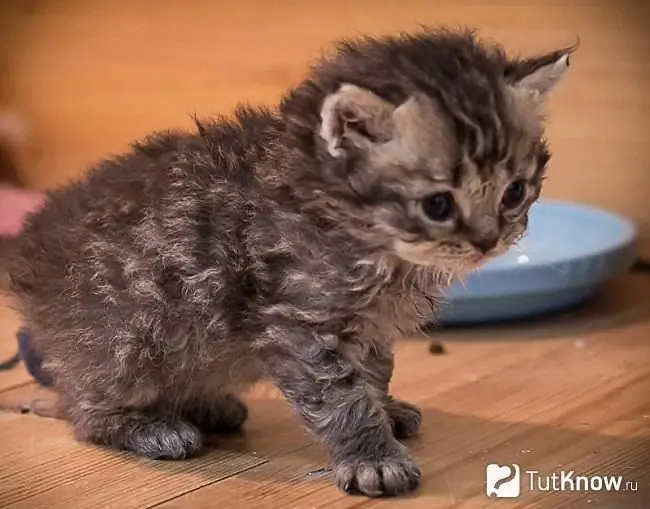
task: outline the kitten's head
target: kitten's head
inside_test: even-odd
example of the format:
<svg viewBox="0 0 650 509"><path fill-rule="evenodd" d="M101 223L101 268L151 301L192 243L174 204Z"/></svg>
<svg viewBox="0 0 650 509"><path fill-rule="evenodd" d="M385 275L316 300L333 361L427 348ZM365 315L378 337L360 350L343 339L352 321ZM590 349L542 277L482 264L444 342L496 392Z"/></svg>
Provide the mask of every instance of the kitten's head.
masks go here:
<svg viewBox="0 0 650 509"><path fill-rule="evenodd" d="M504 252L526 232L528 208L538 198L549 155L544 138L543 119L547 98L569 65L570 48L526 60L509 60L500 48L480 44L471 33L425 32L419 34L342 43L334 56L325 58L315 66L311 76L287 98L281 107L297 137L318 154L318 177L330 192L326 201L347 208L348 213L365 219L368 226L363 235L376 235L388 249L406 261L421 265L434 265L449 273L462 273L488 257Z"/></svg>

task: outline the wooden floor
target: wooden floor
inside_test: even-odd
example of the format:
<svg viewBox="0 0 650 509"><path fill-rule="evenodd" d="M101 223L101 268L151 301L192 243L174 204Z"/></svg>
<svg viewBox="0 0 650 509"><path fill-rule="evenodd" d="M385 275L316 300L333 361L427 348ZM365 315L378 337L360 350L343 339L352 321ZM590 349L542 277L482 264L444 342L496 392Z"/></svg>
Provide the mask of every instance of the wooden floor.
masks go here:
<svg viewBox="0 0 650 509"><path fill-rule="evenodd" d="M535 323L468 330L440 331L436 335L446 341L447 355L430 356L426 338L406 340L400 345L393 393L420 405L425 417L420 436L407 442L424 471L422 490L412 497L399 500L368 500L344 495L331 485L328 473L309 474L327 466L325 454L302 430L286 405L271 388L261 387L248 396L252 415L242 436L223 438L202 458L180 462L152 462L74 442L65 423L19 412L34 400L51 401L52 395L36 388L22 368L0 374L0 440L0 507L13 509L140 508L182 509L199 508L336 508L397 506L429 509L499 507L556 509L566 507L646 509L650 506L650 299L647 289L650 275L628 275L612 282L596 299L583 308ZM618 475L637 484L637 492L532 492L523 487L520 498L493 502L484 495L486 463L516 463L524 470L536 470L543 474L572 470L578 475ZM13 353L16 318L4 307L0 313L0 355L4 358Z"/></svg>

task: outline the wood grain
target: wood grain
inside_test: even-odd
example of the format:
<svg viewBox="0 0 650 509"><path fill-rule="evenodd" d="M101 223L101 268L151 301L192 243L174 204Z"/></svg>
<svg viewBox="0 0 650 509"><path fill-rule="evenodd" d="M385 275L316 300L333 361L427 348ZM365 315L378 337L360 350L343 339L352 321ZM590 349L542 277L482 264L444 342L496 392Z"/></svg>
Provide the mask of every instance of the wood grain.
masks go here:
<svg viewBox="0 0 650 509"><path fill-rule="evenodd" d="M33 417L27 423L24 418L2 419L3 461L0 468L0 507L23 508L45 507L66 509L73 507L105 508L110 507L130 508L153 507L162 502L262 464L267 461L254 455L215 450L201 458L180 462L157 462L127 459L123 454L106 452L71 442L64 422Z"/></svg>

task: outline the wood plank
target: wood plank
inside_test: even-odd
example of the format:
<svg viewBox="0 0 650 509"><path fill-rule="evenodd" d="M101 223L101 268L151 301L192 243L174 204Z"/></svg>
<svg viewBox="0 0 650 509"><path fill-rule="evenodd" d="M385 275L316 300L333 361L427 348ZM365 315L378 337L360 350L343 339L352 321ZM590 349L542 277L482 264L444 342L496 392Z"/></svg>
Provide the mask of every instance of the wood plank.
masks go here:
<svg viewBox="0 0 650 509"><path fill-rule="evenodd" d="M215 449L200 458L179 462L159 462L142 460L125 453L118 453L74 442L64 422L35 417L5 414L0 420L2 447L0 451L0 507L9 507L13 509L41 507L66 509L86 507L101 508L146 508L265 463L265 459L256 455L236 453Z"/></svg>

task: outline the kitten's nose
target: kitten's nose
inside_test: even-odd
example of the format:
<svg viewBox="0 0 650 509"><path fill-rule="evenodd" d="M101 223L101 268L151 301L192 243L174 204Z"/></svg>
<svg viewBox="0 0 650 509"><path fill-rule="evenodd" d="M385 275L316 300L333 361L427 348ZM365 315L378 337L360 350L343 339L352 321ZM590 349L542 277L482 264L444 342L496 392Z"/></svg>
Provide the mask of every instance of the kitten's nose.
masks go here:
<svg viewBox="0 0 650 509"><path fill-rule="evenodd" d="M485 254L494 248L497 244L499 240L499 237L494 235L488 235L484 236L478 236L472 239L472 245Z"/></svg>

